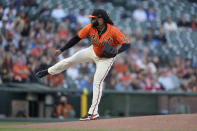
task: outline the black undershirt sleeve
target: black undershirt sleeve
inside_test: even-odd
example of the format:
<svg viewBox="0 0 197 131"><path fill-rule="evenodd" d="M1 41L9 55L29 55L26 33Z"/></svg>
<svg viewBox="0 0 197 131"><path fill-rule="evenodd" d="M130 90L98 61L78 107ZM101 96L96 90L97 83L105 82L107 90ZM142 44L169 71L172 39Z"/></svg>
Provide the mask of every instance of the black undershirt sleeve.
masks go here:
<svg viewBox="0 0 197 131"><path fill-rule="evenodd" d="M126 50L130 48L130 44L122 44L120 48L118 50L118 54L119 54Z"/></svg>
<svg viewBox="0 0 197 131"><path fill-rule="evenodd" d="M65 51L65 50L70 48L76 44L82 39L77 36L79 35L77 35L75 36L70 40L66 43L68 44L65 44L61 49L60 47L61 52Z"/></svg>

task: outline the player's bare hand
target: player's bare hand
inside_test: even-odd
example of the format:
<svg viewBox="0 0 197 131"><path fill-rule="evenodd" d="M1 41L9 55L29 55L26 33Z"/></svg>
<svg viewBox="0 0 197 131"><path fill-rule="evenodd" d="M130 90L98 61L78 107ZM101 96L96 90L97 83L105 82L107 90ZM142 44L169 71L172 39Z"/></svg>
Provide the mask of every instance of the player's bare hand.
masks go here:
<svg viewBox="0 0 197 131"><path fill-rule="evenodd" d="M59 56L61 54L61 50L56 50L55 52L55 56Z"/></svg>

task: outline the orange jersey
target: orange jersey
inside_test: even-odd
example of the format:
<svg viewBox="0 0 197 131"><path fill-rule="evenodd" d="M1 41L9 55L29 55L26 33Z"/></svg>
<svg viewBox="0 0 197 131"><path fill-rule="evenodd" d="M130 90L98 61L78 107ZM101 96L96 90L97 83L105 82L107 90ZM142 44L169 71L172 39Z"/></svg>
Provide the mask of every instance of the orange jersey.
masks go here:
<svg viewBox="0 0 197 131"><path fill-rule="evenodd" d="M126 44L130 42L128 40L123 33L121 33L119 29L112 25L108 24L107 23L107 28L106 32L102 34L100 38L99 37L97 29L92 27L91 24L88 24L88 25L81 29L78 33L78 37L82 38L81 39L85 38L89 36L90 41L93 46L93 49L96 55L98 56L102 53L105 43L107 43L114 47L116 49L118 49L118 45L121 44Z"/></svg>

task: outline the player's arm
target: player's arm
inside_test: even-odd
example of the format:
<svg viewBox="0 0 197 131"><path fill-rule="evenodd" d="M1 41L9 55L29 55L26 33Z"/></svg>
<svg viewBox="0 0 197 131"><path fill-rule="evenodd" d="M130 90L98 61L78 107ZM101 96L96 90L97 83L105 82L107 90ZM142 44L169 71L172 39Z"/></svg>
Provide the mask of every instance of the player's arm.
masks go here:
<svg viewBox="0 0 197 131"><path fill-rule="evenodd" d="M61 53L67 49L71 48L72 47L76 44L82 39L87 37L89 32L89 30L91 26L92 25L88 25L86 26L78 32L78 34L70 40L69 40L67 44L66 44L61 48L58 50L56 50L55 55L57 56L61 54Z"/></svg>
<svg viewBox="0 0 197 131"><path fill-rule="evenodd" d="M66 44L61 48L55 51L55 56L58 56L59 55L64 51L72 47L80 41L81 40L80 36L79 38L77 34L76 36L72 38L72 39L67 42L67 44Z"/></svg>
<svg viewBox="0 0 197 131"><path fill-rule="evenodd" d="M67 44L65 44L62 48L58 49L62 52L72 47L80 41L82 39L77 35L74 37L70 40L69 40Z"/></svg>

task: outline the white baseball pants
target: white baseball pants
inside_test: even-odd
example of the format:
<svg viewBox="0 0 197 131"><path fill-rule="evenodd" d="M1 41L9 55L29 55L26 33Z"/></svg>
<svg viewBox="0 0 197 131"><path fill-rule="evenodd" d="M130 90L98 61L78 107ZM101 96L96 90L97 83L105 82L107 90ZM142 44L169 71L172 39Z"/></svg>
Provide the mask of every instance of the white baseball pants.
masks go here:
<svg viewBox="0 0 197 131"><path fill-rule="evenodd" d="M85 62L94 61L96 65L96 71L94 75L93 86L93 95L92 104L90 108L88 113L93 115L98 114L98 105L99 105L102 94L102 88L103 90L102 84L111 67L113 63L115 58L100 58L95 54L92 46L91 45L90 47L83 49L77 52L73 55L69 57L62 60L54 65L48 69L49 74L54 75L60 73L65 70L69 68L71 66L75 64L77 64Z"/></svg>

